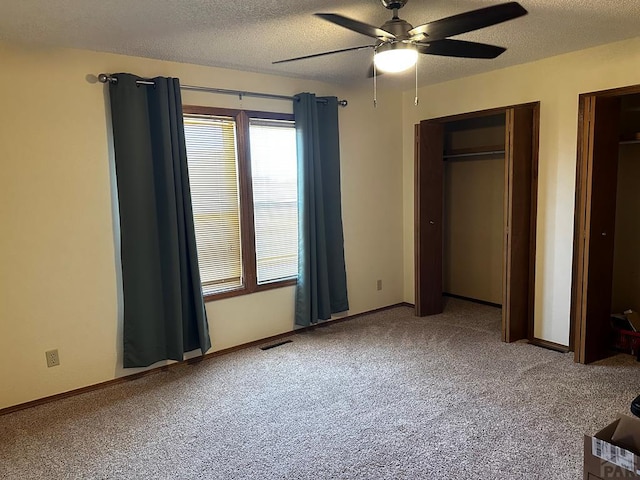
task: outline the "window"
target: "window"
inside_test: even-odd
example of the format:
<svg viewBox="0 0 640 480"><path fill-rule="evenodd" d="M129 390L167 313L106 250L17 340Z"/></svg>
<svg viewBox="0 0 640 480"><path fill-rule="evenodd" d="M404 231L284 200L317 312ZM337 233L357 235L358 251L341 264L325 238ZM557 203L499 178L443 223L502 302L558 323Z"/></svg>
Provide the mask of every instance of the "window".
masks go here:
<svg viewBox="0 0 640 480"><path fill-rule="evenodd" d="M295 284L297 273L297 166L295 128L292 115L275 114L199 107L184 107L184 124L196 239L203 292L206 298L218 298L287 285Z"/></svg>
<svg viewBox="0 0 640 480"><path fill-rule="evenodd" d="M259 284L297 276L297 229L298 225L297 212L297 164L295 126L292 121L256 119L249 120L249 137L251 165L255 234L257 280Z"/></svg>

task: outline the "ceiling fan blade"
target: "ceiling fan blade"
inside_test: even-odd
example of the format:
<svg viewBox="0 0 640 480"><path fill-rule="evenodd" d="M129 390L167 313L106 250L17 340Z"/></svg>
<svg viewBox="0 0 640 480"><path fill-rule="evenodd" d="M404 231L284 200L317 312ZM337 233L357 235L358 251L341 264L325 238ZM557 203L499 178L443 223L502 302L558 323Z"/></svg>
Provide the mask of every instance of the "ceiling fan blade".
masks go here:
<svg viewBox="0 0 640 480"><path fill-rule="evenodd" d="M367 45L365 46L352 47L338 50L337 50L308 55L300 57L293 58L282 60L272 62L272 64L277 64L294 61L318 57L328 55L344 52L350 51L354 51L373 48L376 46L374 45Z"/></svg>
<svg viewBox="0 0 640 480"><path fill-rule="evenodd" d="M336 14L328 13L316 13L315 15L328 21L348 29L368 36L373 38L388 39L395 39L396 37L394 34L368 24Z"/></svg>
<svg viewBox="0 0 640 480"><path fill-rule="evenodd" d="M428 41L434 40L438 40L501 23L527 14L529 12L516 2L510 2L479 9L427 23L416 27L409 31L407 34L417 40L420 35L426 35Z"/></svg>
<svg viewBox="0 0 640 480"><path fill-rule="evenodd" d="M444 56L467 58L490 59L495 58L504 52L507 48L487 44L450 39L431 41L427 44L417 44L416 47L419 53Z"/></svg>

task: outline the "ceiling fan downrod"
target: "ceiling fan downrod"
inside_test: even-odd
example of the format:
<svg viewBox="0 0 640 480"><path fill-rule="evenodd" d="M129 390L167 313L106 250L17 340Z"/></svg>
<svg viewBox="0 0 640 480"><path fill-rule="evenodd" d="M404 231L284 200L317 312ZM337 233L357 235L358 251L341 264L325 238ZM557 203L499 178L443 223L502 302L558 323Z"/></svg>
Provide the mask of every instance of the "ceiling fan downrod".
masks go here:
<svg viewBox="0 0 640 480"><path fill-rule="evenodd" d="M408 1L409 0L381 0L382 3L384 7L390 10L398 10L405 6ZM394 12L394 16L396 13L398 12Z"/></svg>
<svg viewBox="0 0 640 480"><path fill-rule="evenodd" d="M390 10L392 10L393 14L392 20L399 20L398 14L398 10L406 5L408 0L381 0L384 7Z"/></svg>

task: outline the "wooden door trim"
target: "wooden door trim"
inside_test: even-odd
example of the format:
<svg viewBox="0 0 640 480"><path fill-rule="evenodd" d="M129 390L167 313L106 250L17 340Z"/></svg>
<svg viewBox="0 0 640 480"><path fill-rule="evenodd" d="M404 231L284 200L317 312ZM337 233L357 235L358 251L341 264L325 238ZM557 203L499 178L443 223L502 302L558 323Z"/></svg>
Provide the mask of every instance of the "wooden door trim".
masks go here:
<svg viewBox="0 0 640 480"><path fill-rule="evenodd" d="M640 93L640 84L636 85L628 86L604 90L589 92L578 95L580 100L584 97L614 97L625 96Z"/></svg>
<svg viewBox="0 0 640 480"><path fill-rule="evenodd" d="M504 175L503 206L503 247L502 286L503 291L502 306L501 338L503 342L508 342L509 336L508 313L511 308L511 300L510 285L508 273L511 269L511 243L509 239L511 236L509 220L511 217L511 203L512 193L513 163L509 158L513 149L512 143L513 137L511 132L513 125L514 109L508 108L505 112L505 144Z"/></svg>
<svg viewBox="0 0 640 480"><path fill-rule="evenodd" d="M611 97L631 95L640 93L640 85L636 85L579 94L576 173L576 183L574 221L573 258L570 319L570 329L569 348L574 351L574 362L585 363L585 338L584 309L586 300L584 292L585 284L585 275L588 270L588 262L585 258L585 253L588 245L585 233L589 226L587 207L590 197L588 186L588 177L590 173L589 162L591 153L588 146L589 124L585 119L593 103L597 97Z"/></svg>
<svg viewBox="0 0 640 480"><path fill-rule="evenodd" d="M590 110L595 97L591 95L580 95L579 99L577 156L576 169L576 182L574 224L574 250L572 270L573 276L571 295L572 299L570 314L570 346L574 351L574 361L578 363L584 363L584 319L583 314L585 298L585 258L586 229L587 225L586 221L588 200L590 196L588 192L589 162L589 150L588 146Z"/></svg>
<svg viewBox="0 0 640 480"><path fill-rule="evenodd" d="M535 337L534 329L535 295L535 283L537 236L537 215L538 193L539 150L540 118L540 102L526 105L533 107L532 144L532 156L531 195L530 218L529 263L529 313L528 340L532 341L536 340L543 341Z"/></svg>
<svg viewBox="0 0 640 480"><path fill-rule="evenodd" d="M518 109L531 109L533 114L532 141L532 165L530 223L531 221L529 249L529 309L527 331L529 339L535 339L533 326L535 299L535 266L537 214L539 145L540 101L500 107L484 110L428 119L423 121L443 124L454 121L503 114ZM420 299L418 294L422 279L420 277L420 264L423 255L420 249L420 225L421 211L420 172L418 163L420 143L419 124L414 129L414 163L415 171L414 185L415 189L414 204L415 235L414 239L415 251L414 258L416 294L416 316L422 312L419 306ZM506 252L503 252L503 272L506 271ZM503 311L507 300L503 297ZM506 173L505 182L508 182L508 173ZM503 339L505 334L505 328L503 324ZM508 187L505 183L505 194Z"/></svg>
<svg viewBox="0 0 640 480"><path fill-rule="evenodd" d="M505 151L504 227L503 270L503 304L502 341L511 342L523 339L541 341L534 336L535 280L537 209L537 182L539 137L539 102L523 106L507 108L506 112ZM523 229L527 232L526 249L518 248L514 249L514 243L522 240ZM514 292L512 288L516 277L516 281L521 287ZM520 220L524 218L528 225L524 226ZM523 132L528 132L525 139L521 136Z"/></svg>
<svg viewBox="0 0 640 480"><path fill-rule="evenodd" d="M517 109L522 108L539 109L540 102L531 102L527 103L510 105L483 110L468 112L446 116L427 119L430 122L447 123L462 120L485 117L489 117L493 115L504 114L509 109Z"/></svg>
<svg viewBox="0 0 640 480"><path fill-rule="evenodd" d="M422 300L419 294L422 286L422 276L420 273L420 267L422 260L422 250L420 246L420 240L422 232L421 212L420 197L421 199L420 182L421 170L419 165L420 151L420 123L414 125L414 250L414 270L415 274L414 299L414 307L416 316L421 316L422 312Z"/></svg>
<svg viewBox="0 0 640 480"><path fill-rule="evenodd" d="M440 152L439 167L442 171L443 165L444 136L442 123L425 120L415 126L414 137L415 142L414 161L414 186L415 190L414 201L414 222L415 298L415 306L416 316L423 316L441 313L443 308L442 301L442 278L426 281L426 269L431 268L442 271L442 241L434 243L432 227L442 234L442 210L438 215L423 209L424 201L429 199L429 193L424 193L426 181L428 174L423 172L433 172L434 164L422 160L436 157L430 154L435 150ZM423 126L429 131L436 129L438 133L438 140L436 146L424 145L421 139L423 133ZM440 251L440 256L434 263L428 264L428 255L423 255L423 248L428 250L428 246ZM440 182L440 197L442 196L443 186L443 178ZM440 295L432 294L439 289ZM442 206L442 198L440 198L440 206ZM436 195L432 200L438 200ZM431 228L427 223L433 224Z"/></svg>

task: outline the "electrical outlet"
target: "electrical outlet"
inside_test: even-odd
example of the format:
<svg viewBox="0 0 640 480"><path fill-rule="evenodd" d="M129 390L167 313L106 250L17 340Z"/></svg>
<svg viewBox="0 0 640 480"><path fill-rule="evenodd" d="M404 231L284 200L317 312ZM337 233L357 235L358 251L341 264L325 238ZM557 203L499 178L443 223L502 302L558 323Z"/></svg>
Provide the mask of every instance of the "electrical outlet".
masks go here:
<svg viewBox="0 0 640 480"><path fill-rule="evenodd" d="M50 367L56 366L60 365L59 355L57 349L54 350L46 351L45 354L47 362L47 366Z"/></svg>
<svg viewBox="0 0 640 480"><path fill-rule="evenodd" d="M380 291L381 291L383 287L382 286L382 280L380 279L378 280L377 281L377 290Z"/></svg>

